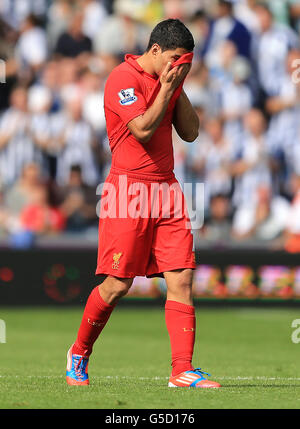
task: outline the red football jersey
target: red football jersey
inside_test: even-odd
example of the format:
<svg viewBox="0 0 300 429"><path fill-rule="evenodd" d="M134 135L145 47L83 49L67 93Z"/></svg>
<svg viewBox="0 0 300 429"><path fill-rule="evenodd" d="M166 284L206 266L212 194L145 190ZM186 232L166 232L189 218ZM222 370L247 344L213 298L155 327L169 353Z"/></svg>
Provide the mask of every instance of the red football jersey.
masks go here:
<svg viewBox="0 0 300 429"><path fill-rule="evenodd" d="M172 139L172 124L173 112L176 101L180 94L181 87L176 90L170 102L165 115L158 128L148 143L140 143L131 133L127 127L128 122L145 112L153 102L155 98L155 94L160 85L158 77L149 74L142 69L136 60L139 56L129 55L125 55L125 61L115 68L107 79L104 97L104 105L107 129L112 155L112 167L140 174L157 174L168 177L173 173L174 165Z"/></svg>

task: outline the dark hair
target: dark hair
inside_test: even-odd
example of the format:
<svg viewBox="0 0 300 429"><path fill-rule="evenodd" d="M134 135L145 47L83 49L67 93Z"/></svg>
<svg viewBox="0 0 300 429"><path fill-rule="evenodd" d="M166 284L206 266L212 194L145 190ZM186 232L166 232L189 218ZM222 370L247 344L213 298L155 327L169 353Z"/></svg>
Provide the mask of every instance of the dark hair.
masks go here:
<svg viewBox="0 0 300 429"><path fill-rule="evenodd" d="M81 174L82 172L82 170L81 165L77 164L73 164L70 169L71 172L73 173L77 173Z"/></svg>
<svg viewBox="0 0 300 429"><path fill-rule="evenodd" d="M219 0L219 4L220 6L224 6L230 11L234 10L233 9L233 5L232 1L228 0Z"/></svg>
<svg viewBox="0 0 300 429"><path fill-rule="evenodd" d="M25 19L26 21L31 22L29 23L33 26L42 26L42 23L40 18L36 15L31 13L32 14L28 14Z"/></svg>
<svg viewBox="0 0 300 429"><path fill-rule="evenodd" d="M183 48L190 52L193 51L195 45L193 36L186 26L178 19L169 19L159 22L151 33L147 49L148 52L154 44L157 43L163 51L169 50L173 50L179 48Z"/></svg>

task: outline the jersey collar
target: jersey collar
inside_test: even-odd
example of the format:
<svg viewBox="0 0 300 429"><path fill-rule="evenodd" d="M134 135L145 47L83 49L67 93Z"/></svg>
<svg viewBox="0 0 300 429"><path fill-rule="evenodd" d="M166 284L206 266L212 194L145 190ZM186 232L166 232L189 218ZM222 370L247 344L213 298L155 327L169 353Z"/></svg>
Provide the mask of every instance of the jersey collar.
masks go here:
<svg viewBox="0 0 300 429"><path fill-rule="evenodd" d="M136 60L141 56L139 55L126 54L125 57L125 62L127 63L141 73L142 73L156 80L158 79L158 76L152 75L146 72L145 71L138 63Z"/></svg>

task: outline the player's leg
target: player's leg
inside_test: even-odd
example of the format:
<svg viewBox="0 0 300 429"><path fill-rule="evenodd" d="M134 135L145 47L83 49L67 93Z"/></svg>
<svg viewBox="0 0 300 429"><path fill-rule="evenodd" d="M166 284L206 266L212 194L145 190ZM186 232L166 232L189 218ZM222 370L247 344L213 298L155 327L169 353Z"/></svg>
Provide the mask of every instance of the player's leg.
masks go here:
<svg viewBox="0 0 300 429"><path fill-rule="evenodd" d="M169 382L169 387L190 387L217 388L221 385L213 381L207 380L206 375L210 375L200 370L200 368L194 369L192 362L195 341L196 325L195 309L193 305L192 294L192 283L193 277L191 269L181 269L163 273L167 286L167 298L165 306L165 314L166 324L170 339L172 362L172 373Z"/></svg>
<svg viewBox="0 0 300 429"><path fill-rule="evenodd" d="M196 323L195 322L195 311L192 300L192 283L193 273L192 269L182 269L168 272L164 272L167 288L167 299L165 305L165 316L166 324L170 339L172 356L172 376L176 375L184 371L188 371L193 370L192 361L194 347Z"/></svg>
<svg viewBox="0 0 300 429"><path fill-rule="evenodd" d="M75 343L71 347L68 353L67 380L68 384L88 384L88 372L87 374L88 359L92 352L93 346L106 324L118 300L127 293L133 281L133 278L119 278L111 276L107 276L103 283L93 289L87 301L82 318Z"/></svg>
<svg viewBox="0 0 300 429"><path fill-rule="evenodd" d="M167 286L167 298L165 308L166 324L170 339L172 362L172 372L169 383L169 387L220 387L218 383L208 381L200 370L195 370L192 365L192 360L194 348L196 327L195 309L193 305L192 294L193 270L196 266L193 251L193 238L184 198L180 186L176 186L176 182L169 182L173 189L170 200L170 216L164 216L164 211L155 226L152 245L151 259L148 266L147 275L151 276L163 272Z"/></svg>
<svg viewBox="0 0 300 429"><path fill-rule="evenodd" d="M89 297L86 304L81 323L76 340L74 344L73 351L77 354L88 356L92 353L92 348L94 343L105 326L118 300L127 293L134 279L128 278L124 279L111 276L107 276L102 284L94 288Z"/></svg>
<svg viewBox="0 0 300 429"><path fill-rule="evenodd" d="M128 292L135 276L145 275L149 256L151 248L152 234L153 229L151 219L145 219L137 216L129 216L120 218L114 215L119 212L119 203L123 201L119 197L119 176L115 174L110 174L107 181L115 191L107 200L101 199L99 226L99 234L98 257L96 275L107 275L103 283L92 291L85 308L76 341L69 352L69 356L78 356L80 364L87 361L92 351L93 345L105 326L118 300ZM111 217L105 208L109 201L116 204L116 213L112 210ZM126 186L130 186L135 182L127 177ZM84 375L83 379L88 385L87 370ZM71 373L76 379L76 371ZM71 359L69 359L69 368L71 365ZM73 385L75 380L69 380ZM77 374L81 373L77 369ZM130 197L127 202L130 203ZM79 382L75 384L84 384Z"/></svg>

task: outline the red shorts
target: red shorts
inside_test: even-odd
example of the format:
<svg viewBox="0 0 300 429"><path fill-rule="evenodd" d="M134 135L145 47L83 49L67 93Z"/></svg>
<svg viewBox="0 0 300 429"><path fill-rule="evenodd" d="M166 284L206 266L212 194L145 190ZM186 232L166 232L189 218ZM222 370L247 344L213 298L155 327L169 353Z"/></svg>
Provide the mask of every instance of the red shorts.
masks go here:
<svg viewBox="0 0 300 429"><path fill-rule="evenodd" d="M167 178L161 178L154 176L147 176L143 177L121 172L112 168L101 193L102 197L100 207L98 261L96 275L110 275L122 278L132 278L136 276L159 277L166 271L187 268L195 269L195 261L193 249L193 239L190 222L186 209L185 201L181 188L174 175Z"/></svg>

